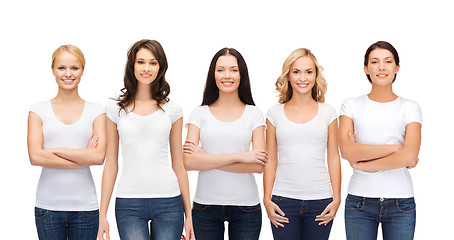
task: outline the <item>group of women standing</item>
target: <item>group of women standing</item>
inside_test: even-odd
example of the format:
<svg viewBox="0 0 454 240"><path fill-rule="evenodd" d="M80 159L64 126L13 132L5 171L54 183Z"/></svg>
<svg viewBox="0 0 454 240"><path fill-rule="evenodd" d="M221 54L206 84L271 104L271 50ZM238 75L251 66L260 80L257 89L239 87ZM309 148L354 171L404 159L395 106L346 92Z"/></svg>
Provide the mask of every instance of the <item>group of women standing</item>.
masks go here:
<svg viewBox="0 0 454 240"><path fill-rule="evenodd" d="M336 110L324 102L327 85L321 67L309 49L296 49L285 61L275 89L279 92L279 103L269 109L265 119L252 97L247 65L241 54L233 48L224 48L216 53L210 64L201 105L193 110L186 124L188 130L186 140L182 144L183 112L181 106L169 98L170 88L166 80L167 60L162 46L155 40L140 40L128 50L122 94L104 108L97 104L84 101L78 94L78 87L85 65L83 54L77 47L70 45L60 46L52 55L52 71L59 88L57 96L49 101L35 103L29 110L28 147L31 164L43 167L38 186L35 209L36 225L39 239L110 239L107 213L118 172L118 160L120 141L123 163L122 175L118 181L115 205L117 227L121 239L186 239L211 240L224 238L224 222L228 222L229 239L251 240L259 238L262 223L260 199L254 173L263 173L264 196L263 202L270 220L274 239L328 239L333 221L341 201L341 176L339 146L344 159L348 160L354 170L349 186L345 209L346 239L376 239L378 226L381 222L384 239L413 239L416 218L412 184L408 169L416 166L421 138L421 114L418 104L393 94L392 86L399 68L399 57L393 46L386 42L376 42L367 50L364 61L364 70L373 87L369 94L346 100L342 105L338 124ZM89 166L104 164L100 208ZM196 192L191 210L187 170L199 170Z"/></svg>

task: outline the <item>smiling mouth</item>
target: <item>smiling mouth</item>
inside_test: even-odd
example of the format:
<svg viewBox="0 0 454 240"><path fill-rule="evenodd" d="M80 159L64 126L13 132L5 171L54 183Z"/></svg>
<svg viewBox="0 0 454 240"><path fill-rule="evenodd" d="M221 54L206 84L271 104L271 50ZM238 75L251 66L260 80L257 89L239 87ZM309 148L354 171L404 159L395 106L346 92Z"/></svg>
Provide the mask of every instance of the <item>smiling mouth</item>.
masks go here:
<svg viewBox="0 0 454 240"><path fill-rule="evenodd" d="M380 78L384 78L388 76L388 74L378 74L380 75L375 75Z"/></svg>
<svg viewBox="0 0 454 240"><path fill-rule="evenodd" d="M142 77L147 78L149 78L153 75L149 74L141 74Z"/></svg>
<svg viewBox="0 0 454 240"><path fill-rule="evenodd" d="M62 79L63 82L67 84L73 83L75 80L76 79Z"/></svg>
<svg viewBox="0 0 454 240"><path fill-rule="evenodd" d="M296 83L297 86L301 88L304 88L308 86L310 84L308 83Z"/></svg>
<svg viewBox="0 0 454 240"><path fill-rule="evenodd" d="M229 86L233 85L234 82L232 81L222 81L221 84L223 84L223 85L228 87Z"/></svg>

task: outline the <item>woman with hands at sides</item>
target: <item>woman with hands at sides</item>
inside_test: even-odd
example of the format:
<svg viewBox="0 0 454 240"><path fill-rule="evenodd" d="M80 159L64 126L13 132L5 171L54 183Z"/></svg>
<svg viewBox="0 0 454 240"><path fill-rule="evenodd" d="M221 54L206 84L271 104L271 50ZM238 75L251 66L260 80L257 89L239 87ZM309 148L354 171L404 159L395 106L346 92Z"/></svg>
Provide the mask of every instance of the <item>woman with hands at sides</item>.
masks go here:
<svg viewBox="0 0 454 240"><path fill-rule="evenodd" d="M408 169L415 167L418 162L418 156L421 140L421 129L422 117L420 107L416 102L397 96L393 91L392 86L400 67L398 54L395 48L388 42L380 41L373 44L367 49L364 60L364 70L372 87L371 93L345 100L340 110L340 127L339 138L342 157L349 161L354 170L348 188L348 194L345 205L345 223L347 239L352 240L366 240L377 239L378 225L382 225L383 239L388 240L397 239L402 240L413 239L415 227L416 212L412 182Z"/></svg>
<svg viewBox="0 0 454 240"><path fill-rule="evenodd" d="M268 160L265 145L264 130L265 126L263 114L259 108L255 106L251 92L247 65L241 54L233 48L223 48L215 54L211 62L204 91L202 105L194 109L187 123L188 133L184 147L184 161L186 169L199 171L198 183L193 205L193 217L196 240L213 240L224 239L224 221L229 222L228 231L229 239L254 240L259 238L261 227L261 210L258 190L253 173L262 173Z"/></svg>
<svg viewBox="0 0 454 240"><path fill-rule="evenodd" d="M338 127L336 111L333 107L324 103L327 86L321 67L310 50L301 48L292 52L284 62L281 75L276 82L276 89L279 93L279 104L271 107L268 111L267 118L266 142L269 161L265 168L264 177L264 202L271 224L274 239L328 239L334 218L340 204L341 186L341 171L338 147Z"/></svg>
<svg viewBox="0 0 454 240"><path fill-rule="evenodd" d="M188 178L183 163L182 138L182 107L174 101L168 99L170 88L164 77L168 67L166 56L160 43L154 40L139 40L129 49L124 78L124 87L120 96L116 101L108 104L106 108L107 118L107 136L108 142L106 154L106 161L103 174L100 215L100 223L98 235L98 239L110 239L108 222L106 218L108 208L118 171L118 154L120 141L122 146L123 162L122 175L118 183L115 207L115 212L118 231L121 239L141 240L150 239L150 233L155 240L176 240L182 238L183 226L186 233L186 239L190 240L194 239L193 233ZM186 221L184 224L184 214L186 214Z"/></svg>
<svg viewBox="0 0 454 240"><path fill-rule="evenodd" d="M37 102L30 109L28 121L28 151L31 164L35 166L43 166L36 194L35 220L39 239L96 239L99 212L96 192L89 165L103 165L106 148L106 116L101 105L85 101L78 95L78 87L85 68L85 59L81 50L73 45L62 45L53 52L52 59L52 71L58 86L58 95L49 101Z"/></svg>

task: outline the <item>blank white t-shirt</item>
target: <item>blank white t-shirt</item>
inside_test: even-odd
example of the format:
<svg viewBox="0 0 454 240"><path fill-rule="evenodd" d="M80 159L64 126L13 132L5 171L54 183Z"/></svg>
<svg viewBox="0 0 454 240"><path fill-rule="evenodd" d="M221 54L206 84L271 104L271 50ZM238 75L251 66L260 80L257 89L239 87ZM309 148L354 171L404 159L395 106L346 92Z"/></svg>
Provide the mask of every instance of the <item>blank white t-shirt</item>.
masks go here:
<svg viewBox="0 0 454 240"><path fill-rule="evenodd" d="M332 190L329 173L326 164L326 154L328 135L328 127L337 117L336 111L332 106L322 103L318 103L318 111L315 117L307 123L296 123L289 120L286 116L284 110L284 104L279 104L272 107L268 110L267 117L269 121L276 129L276 137L278 149L278 162L273 193L275 195L302 200L310 200L323 199L332 197Z"/></svg>
<svg viewBox="0 0 454 240"><path fill-rule="evenodd" d="M406 126L410 123L415 122L422 123L422 116L420 108L416 102L400 97L391 102L381 103L370 100L366 94L358 97L345 100L339 113L352 119L354 123L354 133L357 143L377 145L396 144L404 145ZM348 188L348 193L354 195L373 198L408 198L414 196L412 181L409 171L405 168L383 171L369 172L354 170Z"/></svg>
<svg viewBox="0 0 454 240"><path fill-rule="evenodd" d="M265 125L263 114L258 107L251 105L246 105L242 116L237 120L230 122L221 121L215 118L211 113L208 106L204 105L195 108L192 113L186 125L192 124L200 129L200 142L204 152L209 155L224 154L239 152L246 152L250 150L252 139L252 132L258 127ZM212 169L213 170L201 171L199 173L196 194L193 201L201 204L216 205L251 206L256 205L260 202L257 187L253 173L235 173Z"/></svg>
<svg viewBox="0 0 454 240"><path fill-rule="evenodd" d="M177 178L172 168L172 163L169 154L169 143L170 131L174 122L183 116L181 106L171 100L162 106L164 111L159 109L155 112L145 116L138 115L133 112L126 113L123 109L119 112L120 108L115 101L107 104L106 109L107 117L117 124L123 159L122 174L119 181L117 189L117 197L122 198L155 198L174 197L180 195L180 191Z"/></svg>
<svg viewBox="0 0 454 240"><path fill-rule="evenodd" d="M77 169L58 169L42 167L42 171L37 190L35 207L56 211L90 211L98 209L97 197L95 187L89 166ZM43 130L43 149L54 148L62 148L85 149L92 137L93 126L93 122L99 115L104 113L104 109L101 105L89 102L86 102L81 116L77 121L72 124L65 124L58 119L54 113L50 101L36 102L29 110L35 113L41 118Z"/></svg>

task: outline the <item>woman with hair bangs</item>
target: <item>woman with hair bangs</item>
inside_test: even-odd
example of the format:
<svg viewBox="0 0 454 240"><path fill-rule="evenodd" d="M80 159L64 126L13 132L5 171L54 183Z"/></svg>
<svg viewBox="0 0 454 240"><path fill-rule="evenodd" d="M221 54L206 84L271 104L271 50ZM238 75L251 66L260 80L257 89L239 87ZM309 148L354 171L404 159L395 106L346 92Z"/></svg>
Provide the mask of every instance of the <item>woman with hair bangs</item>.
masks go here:
<svg viewBox="0 0 454 240"><path fill-rule="evenodd" d="M85 68L85 59L81 50L73 45L62 45L53 52L52 59L52 71L58 86L58 93L56 97L50 100L36 103L30 108L28 124L28 148L31 165L43 167L36 194L35 213L35 219L39 239L82 239L95 240L98 227L98 218L99 212L96 191L89 165L103 165L106 148L106 117L104 113L104 109L101 105L83 100L78 94L78 87Z"/></svg>
<svg viewBox="0 0 454 240"><path fill-rule="evenodd" d="M108 143L102 185L100 220L98 239L104 239L104 235L109 239L109 225L106 218L108 208L118 171L118 162L119 142L122 146L123 162L122 175L118 184L116 197L115 212L118 231L121 239L142 240L149 240L152 234L153 239L160 240L168 239L173 240L180 239L184 227L188 239L194 239L192 227L192 222L188 178L183 163L182 138L182 108L178 103L168 99L170 88L165 79L165 75L167 68L167 59L160 43L154 40L142 40L137 42L129 49L124 78L124 87L122 93L116 101L108 104L106 108L107 116L107 133ZM184 214L186 214L186 222L184 225Z"/></svg>
<svg viewBox="0 0 454 240"><path fill-rule="evenodd" d="M279 104L272 107L268 110L267 117L266 143L269 161L265 168L264 177L264 202L271 224L274 239L328 239L334 218L340 204L341 186L341 173L337 139L338 133L337 115L333 107L323 103L327 85L321 69L315 57L310 50L302 48L294 51L288 56L284 63L281 75L276 82L276 89L279 93Z"/></svg>
<svg viewBox="0 0 454 240"><path fill-rule="evenodd" d="M255 240L259 238L261 227L261 210L258 190L253 173L262 173L268 160L265 146L264 129L265 125L263 115L259 108L255 106L251 92L247 66L241 54L233 48L224 48L217 52L211 62L204 91L202 105L194 109L187 123L188 133L184 147L184 161L186 169L199 171L198 183L193 205L193 215L195 236L199 240L213 240L224 239L224 221L228 222L229 239Z"/></svg>
<svg viewBox="0 0 454 240"><path fill-rule="evenodd" d="M414 168L418 162L418 157L421 140L421 129L422 117L420 107L416 102L397 96L394 92L392 86L400 67L398 54L395 48L388 42L380 41L373 44L367 49L364 60L364 71L372 86L371 93L345 100L340 110L340 127L339 138L342 157L348 160L353 169L353 174L350 180L345 207L345 223L347 239L352 240L369 240L376 239L380 222L382 226L383 239L388 240L395 239L404 240L413 239L415 229L416 213L412 181L408 169Z"/></svg>

